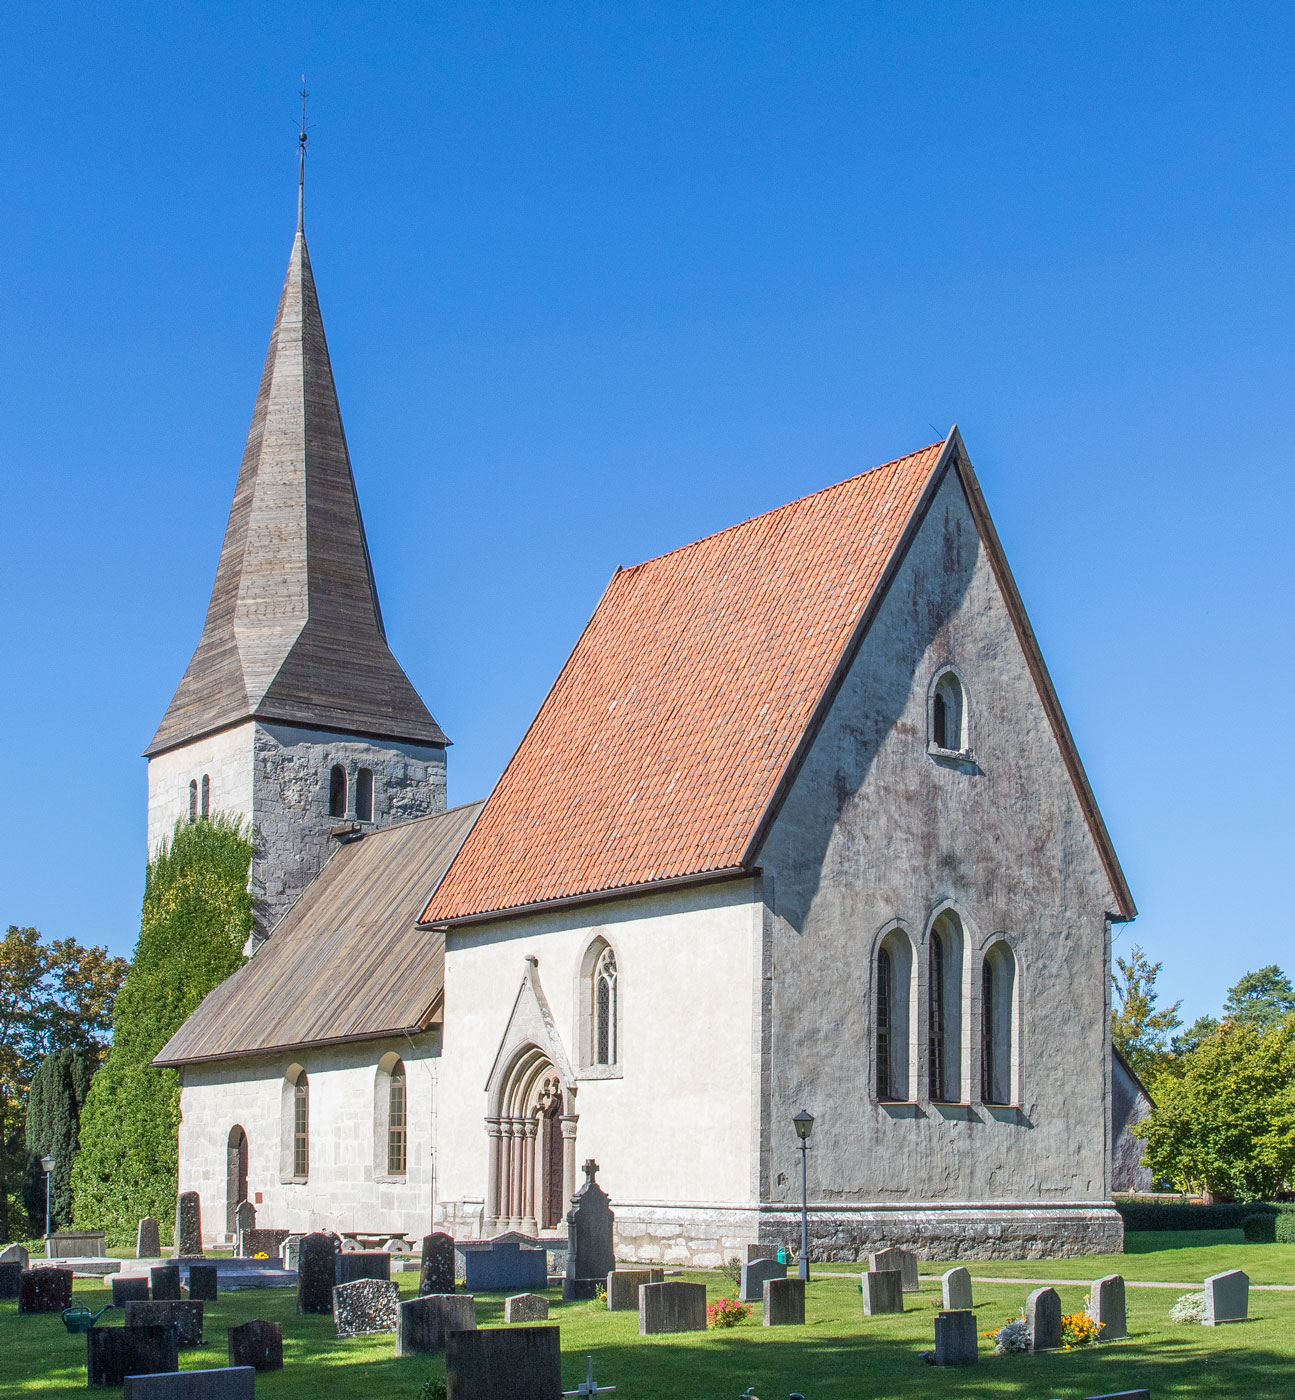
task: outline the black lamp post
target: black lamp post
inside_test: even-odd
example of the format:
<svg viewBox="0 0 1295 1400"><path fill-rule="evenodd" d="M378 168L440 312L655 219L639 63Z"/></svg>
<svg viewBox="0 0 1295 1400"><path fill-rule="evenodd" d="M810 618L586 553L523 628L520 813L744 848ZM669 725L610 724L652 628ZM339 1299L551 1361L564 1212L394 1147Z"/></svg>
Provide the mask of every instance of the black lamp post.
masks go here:
<svg viewBox="0 0 1295 1400"><path fill-rule="evenodd" d="M41 1164L46 1176L46 1209L45 1232L47 1257L50 1251L49 1240L51 1229L51 1175L57 1160L52 1156L44 1156L41 1160Z"/></svg>
<svg viewBox="0 0 1295 1400"><path fill-rule="evenodd" d="M813 1116L803 1109L792 1120L798 1136L802 1160L801 1246L799 1264L799 1278L804 1281L809 1280L808 1263L807 1169L807 1159L808 1141L814 1122Z"/></svg>

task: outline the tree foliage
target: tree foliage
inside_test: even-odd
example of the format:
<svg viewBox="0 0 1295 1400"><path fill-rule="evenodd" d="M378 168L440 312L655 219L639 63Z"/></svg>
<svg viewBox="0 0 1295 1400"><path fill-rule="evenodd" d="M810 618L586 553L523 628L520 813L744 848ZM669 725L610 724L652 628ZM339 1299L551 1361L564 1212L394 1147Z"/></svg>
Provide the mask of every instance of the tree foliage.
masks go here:
<svg viewBox="0 0 1295 1400"><path fill-rule="evenodd" d="M28 1093L25 1134L28 1158L23 1190L25 1207L32 1220L42 1219L46 1206L46 1183L41 1158L53 1156L55 1164L49 1183L49 1209L54 1228L69 1226L73 1219L71 1175L78 1146L80 1117L100 1056L82 1046L67 1046L44 1058L34 1074Z"/></svg>
<svg viewBox="0 0 1295 1400"><path fill-rule="evenodd" d="M1224 1015L1226 1019L1254 1025L1261 1029L1272 1028L1295 1010L1295 987L1278 966L1274 964L1244 975L1228 992L1224 1005Z"/></svg>
<svg viewBox="0 0 1295 1400"><path fill-rule="evenodd" d="M25 1236L32 1224L14 1199L25 1169L27 1152L23 1131L27 1094L38 1065L45 1056L64 1047L79 1047L96 1059L102 1049L126 967L125 959L113 957L103 947L86 947L71 938L44 943L37 929L10 926L0 945L0 1241L10 1238L11 1224L20 1224Z"/></svg>
<svg viewBox="0 0 1295 1400"><path fill-rule="evenodd" d="M137 1219L148 1214L163 1222L173 1213L177 1189L178 1079L174 1071L152 1067L151 1061L204 997L242 964L242 949L252 928L253 909L247 883L253 848L240 820L220 816L190 824L179 824L148 867L139 938L131 968L117 1001L111 1054L93 1081L81 1120L81 1148L72 1174L76 1225L103 1229L118 1243L132 1239Z"/></svg>
<svg viewBox="0 0 1295 1400"><path fill-rule="evenodd" d="M1140 946L1134 945L1128 959L1116 958L1117 973L1112 975L1113 989L1119 1004L1112 1011L1112 1040L1141 1080L1149 1086L1165 1067L1169 1057L1171 1036L1182 1024L1177 1014L1182 1002L1157 1010L1158 995L1155 985L1163 963L1151 963Z"/></svg>

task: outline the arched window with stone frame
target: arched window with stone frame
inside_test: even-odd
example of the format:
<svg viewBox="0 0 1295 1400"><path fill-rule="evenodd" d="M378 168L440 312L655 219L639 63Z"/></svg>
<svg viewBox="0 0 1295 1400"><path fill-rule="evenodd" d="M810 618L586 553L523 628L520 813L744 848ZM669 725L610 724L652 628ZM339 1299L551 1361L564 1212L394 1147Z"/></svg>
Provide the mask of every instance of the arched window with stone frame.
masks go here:
<svg viewBox="0 0 1295 1400"><path fill-rule="evenodd" d="M310 1116L309 1081L305 1068L299 1064L293 1064L285 1071L281 1095L281 1131L280 1180L285 1183L303 1183L308 1179L310 1162Z"/></svg>
<svg viewBox="0 0 1295 1400"><path fill-rule="evenodd" d="M203 774L201 779L200 790L200 814L203 819L207 819L210 815L211 784L209 775Z"/></svg>
<svg viewBox="0 0 1295 1400"><path fill-rule="evenodd" d="M356 820L368 822L373 821L374 799L374 776L372 770L367 768L359 768L356 775L355 796L355 810Z"/></svg>
<svg viewBox="0 0 1295 1400"><path fill-rule="evenodd" d="M932 922L927 941L927 1094L932 1102L965 1102L963 1037L966 1024L965 941L962 922L954 911L946 909Z"/></svg>
<svg viewBox="0 0 1295 1400"><path fill-rule="evenodd" d="M617 951L601 932L590 941L580 962L578 998L580 1024L578 1038L580 1064L584 1070L596 1074L619 1074L621 1061L623 1006L620 970Z"/></svg>
<svg viewBox="0 0 1295 1400"><path fill-rule="evenodd" d="M928 692L928 749L934 754L965 755L971 752L971 732L969 707L966 688L957 670L951 666L946 666L936 672Z"/></svg>
<svg viewBox="0 0 1295 1400"><path fill-rule="evenodd" d="M985 951L981 962L980 1011L981 1019L980 1098L983 1103L998 1106L1009 1106L1019 1102L1019 1017L1020 979L1015 953L1005 938L997 937Z"/></svg>
<svg viewBox="0 0 1295 1400"><path fill-rule="evenodd" d="M409 1120L408 1078L404 1061L395 1052L384 1055L380 1060L375 1078L374 1099L374 1174L381 1178L404 1178L408 1170Z"/></svg>
<svg viewBox="0 0 1295 1400"><path fill-rule="evenodd" d="M334 764L330 770L328 809L331 818L345 818L347 803L347 776L344 768L340 765Z"/></svg>
<svg viewBox="0 0 1295 1400"><path fill-rule="evenodd" d="M884 1102L908 1102L912 1100L912 1036L913 946L905 929L895 926L884 935L874 957L872 996L873 1024L873 1086L877 1100Z"/></svg>
<svg viewBox="0 0 1295 1400"><path fill-rule="evenodd" d="M189 788L188 820L191 825L198 820L199 798L198 781L195 779L190 781Z"/></svg>

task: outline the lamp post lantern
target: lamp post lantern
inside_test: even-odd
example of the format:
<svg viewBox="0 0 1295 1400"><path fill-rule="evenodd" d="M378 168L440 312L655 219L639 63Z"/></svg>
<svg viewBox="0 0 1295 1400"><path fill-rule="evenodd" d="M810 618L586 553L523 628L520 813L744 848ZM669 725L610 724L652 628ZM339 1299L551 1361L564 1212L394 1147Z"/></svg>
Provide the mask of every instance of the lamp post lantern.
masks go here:
<svg viewBox="0 0 1295 1400"><path fill-rule="evenodd" d="M803 1108L792 1120L798 1136L802 1160L801 1244L799 1263L799 1278L803 1281L808 1281L808 1225L807 1202L807 1159L808 1141L814 1122L814 1117Z"/></svg>
<svg viewBox="0 0 1295 1400"><path fill-rule="evenodd" d="M49 1257L49 1239L51 1231L51 1175L57 1160L52 1156L47 1155L41 1158L41 1164L46 1176L46 1208L45 1231L47 1255Z"/></svg>

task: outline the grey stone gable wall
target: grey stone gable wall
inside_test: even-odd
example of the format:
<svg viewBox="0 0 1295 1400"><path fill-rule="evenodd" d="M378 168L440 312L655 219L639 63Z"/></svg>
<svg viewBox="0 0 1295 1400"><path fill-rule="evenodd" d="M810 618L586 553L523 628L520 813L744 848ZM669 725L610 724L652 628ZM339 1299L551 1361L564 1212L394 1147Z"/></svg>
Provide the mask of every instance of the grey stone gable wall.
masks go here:
<svg viewBox="0 0 1295 1400"><path fill-rule="evenodd" d="M765 874L767 1003L764 1053L765 1113L758 1167L762 1200L799 1205L799 1156L789 1119L802 1105L817 1115L809 1161L811 1200L846 1203L1101 1202L1109 1199L1108 911L1116 908L1112 891L958 480L948 473L756 860ZM938 1108L926 1096L926 934L932 917L946 900L962 915L969 949L973 1006L979 1003L980 943L1002 930L1015 945L1021 1001L1022 1111ZM917 1108L885 1108L874 1099L872 971L879 935L892 920L902 920L916 944ZM935 760L927 754L927 695L932 676L945 663L955 664L967 687L975 765ZM979 1021L962 1031L973 1097L979 1096Z"/></svg>

